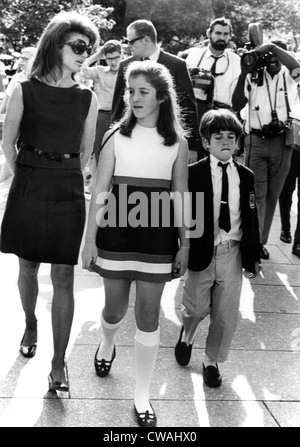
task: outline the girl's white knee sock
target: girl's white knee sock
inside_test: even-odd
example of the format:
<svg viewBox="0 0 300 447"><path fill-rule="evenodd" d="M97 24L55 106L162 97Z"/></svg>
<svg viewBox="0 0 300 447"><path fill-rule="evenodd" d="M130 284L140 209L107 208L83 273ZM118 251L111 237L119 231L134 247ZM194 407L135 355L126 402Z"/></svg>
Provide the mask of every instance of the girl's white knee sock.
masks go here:
<svg viewBox="0 0 300 447"><path fill-rule="evenodd" d="M149 402L150 394L150 387L153 373L156 362L160 339L160 328L153 332L144 332L136 328L135 347L135 367L136 383L134 395L134 401L136 409L139 413L142 412L148 411L152 414L152 409Z"/></svg>
<svg viewBox="0 0 300 447"><path fill-rule="evenodd" d="M102 338L99 349L97 355L97 359L99 360L104 359L108 361L110 361L112 357L115 341L115 336L117 332L122 320L119 322L115 324L111 324L106 322L104 318L102 312L101 316L101 320Z"/></svg>

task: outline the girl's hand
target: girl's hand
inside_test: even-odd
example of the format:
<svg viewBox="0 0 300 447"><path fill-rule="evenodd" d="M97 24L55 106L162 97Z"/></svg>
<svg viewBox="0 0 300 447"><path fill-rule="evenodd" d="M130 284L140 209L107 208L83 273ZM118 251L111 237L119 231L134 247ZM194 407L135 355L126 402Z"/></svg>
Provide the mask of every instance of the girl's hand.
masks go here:
<svg viewBox="0 0 300 447"><path fill-rule="evenodd" d="M185 272L187 268L188 263L189 251L189 246L181 246L176 255L175 259L172 265L172 272L173 278L178 278L184 275Z"/></svg>
<svg viewBox="0 0 300 447"><path fill-rule="evenodd" d="M81 255L82 259L82 268L90 271L93 272L92 266L96 263L98 256L98 252L96 244L85 244Z"/></svg>

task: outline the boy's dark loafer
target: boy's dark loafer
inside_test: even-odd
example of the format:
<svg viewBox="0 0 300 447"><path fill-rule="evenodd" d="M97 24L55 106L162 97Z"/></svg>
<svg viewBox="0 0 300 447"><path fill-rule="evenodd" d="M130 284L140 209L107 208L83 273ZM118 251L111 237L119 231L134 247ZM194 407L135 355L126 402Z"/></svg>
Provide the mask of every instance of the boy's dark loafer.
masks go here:
<svg viewBox="0 0 300 447"><path fill-rule="evenodd" d="M204 382L208 387L215 388L221 386L222 382L222 378L218 368L218 367L217 363L216 366L210 365L206 367L203 363L203 376Z"/></svg>
<svg viewBox="0 0 300 447"><path fill-rule="evenodd" d="M299 257L300 259L300 244L296 244L293 248L292 250L292 254L293 254Z"/></svg>
<svg viewBox="0 0 300 447"><path fill-rule="evenodd" d="M260 257L261 259L265 259L265 260L269 259L269 253L266 248L262 245L260 245Z"/></svg>
<svg viewBox="0 0 300 447"><path fill-rule="evenodd" d="M187 366L190 361L191 356L192 348L193 345L191 343L188 347L186 343L181 341L184 329L184 327L182 326L179 339L176 345L175 350L175 357L178 364L182 366Z"/></svg>
<svg viewBox="0 0 300 447"><path fill-rule="evenodd" d="M291 234L288 232L286 232L282 230L281 232L280 239L282 241L286 243L291 243L292 239Z"/></svg>

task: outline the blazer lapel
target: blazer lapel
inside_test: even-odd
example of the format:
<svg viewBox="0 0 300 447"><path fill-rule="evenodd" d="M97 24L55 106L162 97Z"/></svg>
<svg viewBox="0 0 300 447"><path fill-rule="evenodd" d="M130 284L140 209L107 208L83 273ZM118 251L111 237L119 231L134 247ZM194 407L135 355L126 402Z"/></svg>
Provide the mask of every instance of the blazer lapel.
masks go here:
<svg viewBox="0 0 300 447"><path fill-rule="evenodd" d="M205 169L204 170L204 174L205 188L209 193L213 194L213 190L212 179L210 163L210 155L203 161Z"/></svg>

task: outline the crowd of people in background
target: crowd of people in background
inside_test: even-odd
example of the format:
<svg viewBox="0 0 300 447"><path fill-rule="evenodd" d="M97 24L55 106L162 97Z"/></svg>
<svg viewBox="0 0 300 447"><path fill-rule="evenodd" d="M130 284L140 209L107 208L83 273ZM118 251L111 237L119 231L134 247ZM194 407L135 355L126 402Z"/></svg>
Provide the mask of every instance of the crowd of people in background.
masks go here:
<svg viewBox="0 0 300 447"><path fill-rule="evenodd" d="M298 49L293 52L280 40L264 43L258 39L253 64L244 62L245 47L238 49L231 22L223 17L212 20L202 42L174 55L160 46L154 23L143 19L128 24L124 41L111 39L97 47L98 31L90 20L68 13L55 17L46 28L37 47L23 47L19 55L15 74L9 73L0 57L0 114L6 115L3 148L13 179L1 228L0 250L5 253L15 253L19 258L20 271L18 285L25 316L26 326L19 350L25 358L32 358L37 350L38 326L35 309L38 292L37 275L41 261L51 263L51 277L54 290L52 312L54 353L49 379L49 390L54 391L69 391L64 357L69 338L74 311L73 280L85 223L84 192L90 195L90 210L82 259L84 269L100 273L104 280L105 306L101 315L101 340L94 358L95 371L100 378L108 375L116 356L115 335L127 311L131 282L136 281L135 315L137 328L135 341L136 377L134 404L137 423L145 427L156 427L156 414L150 402L150 387L159 345L159 318L160 302L165 283L187 272L183 293L182 326L175 352L176 361L183 367L189 363L198 324L209 314L211 318L203 361L203 377L206 385L213 388L221 386L222 380L218 363L226 361L237 323L243 269L249 270L251 279L258 274L260 261L271 256L266 248L276 206L279 202L282 230L278 236L285 243L293 243L292 253L300 258L300 231L298 222L294 238L291 233L290 209L300 167L298 154L285 145L285 124L291 117L300 119L299 80L300 59ZM205 192L205 222L203 234L189 240L184 224L175 231L175 221L180 215L176 198L169 207L172 222L166 230L160 221L158 228L120 225L122 216L117 213L118 224L102 226L106 204L97 198L111 189L114 196L119 197L125 184L128 195L142 192L149 198L153 190L163 192L170 198L171 188L182 195L191 190L194 195L185 210L194 216L197 210L196 193ZM93 158L97 172L90 190L83 191L82 172ZM241 164L237 162L237 154L246 156ZM14 234L21 219L23 228ZM258 68L257 58L264 64Z"/></svg>

